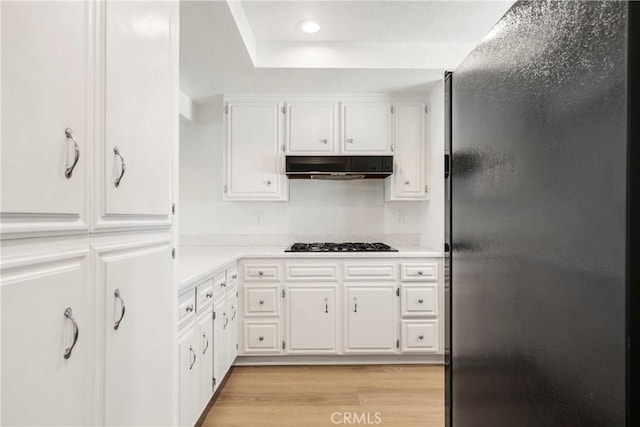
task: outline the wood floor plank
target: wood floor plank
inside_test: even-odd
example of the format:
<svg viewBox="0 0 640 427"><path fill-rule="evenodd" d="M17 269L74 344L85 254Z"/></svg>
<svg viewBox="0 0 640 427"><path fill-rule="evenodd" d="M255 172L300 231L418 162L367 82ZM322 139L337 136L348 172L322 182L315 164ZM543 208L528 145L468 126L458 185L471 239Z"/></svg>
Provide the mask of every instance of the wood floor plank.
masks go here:
<svg viewBox="0 0 640 427"><path fill-rule="evenodd" d="M341 425L357 425L353 417L357 417L360 425L374 424L379 418L381 426L406 427L440 427L444 425L444 368L439 365L359 365L355 366L280 366L234 367L223 389L204 420L203 427L319 427Z"/></svg>

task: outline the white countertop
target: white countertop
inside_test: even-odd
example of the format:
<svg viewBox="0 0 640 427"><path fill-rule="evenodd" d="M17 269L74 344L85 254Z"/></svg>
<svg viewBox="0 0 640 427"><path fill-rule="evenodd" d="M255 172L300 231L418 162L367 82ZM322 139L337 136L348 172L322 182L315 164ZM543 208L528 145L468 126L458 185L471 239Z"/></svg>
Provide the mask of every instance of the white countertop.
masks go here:
<svg viewBox="0 0 640 427"><path fill-rule="evenodd" d="M176 261L177 269L178 288L180 293L194 283L242 258L344 258L442 258L443 253L430 249L418 247L398 247L398 252L368 252L334 253L301 252L297 253L285 252L283 247L255 246L234 247L200 246L184 246L178 248Z"/></svg>

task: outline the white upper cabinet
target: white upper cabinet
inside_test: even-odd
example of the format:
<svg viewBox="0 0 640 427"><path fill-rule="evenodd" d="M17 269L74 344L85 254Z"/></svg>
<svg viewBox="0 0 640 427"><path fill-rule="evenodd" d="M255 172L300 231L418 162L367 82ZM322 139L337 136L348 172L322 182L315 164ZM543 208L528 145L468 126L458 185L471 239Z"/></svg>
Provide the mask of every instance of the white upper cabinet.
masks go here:
<svg viewBox="0 0 640 427"><path fill-rule="evenodd" d="M3 238L30 235L34 233L75 233L88 231L86 211L86 173L91 170L91 145L93 138L89 124L90 120L92 84L90 57L92 40L90 22L94 5L90 2L1 2L2 77L1 194L1 229Z"/></svg>
<svg viewBox="0 0 640 427"><path fill-rule="evenodd" d="M427 198L426 166L428 162L427 155L427 147L425 123L426 115L426 107L424 103L418 102L397 102L394 109L395 122L394 167L394 174L386 180L386 200L418 200Z"/></svg>
<svg viewBox="0 0 640 427"><path fill-rule="evenodd" d="M100 132L101 146L98 157L100 174L96 182L99 197L96 201L96 229L170 225L171 199L172 160L176 134L177 114L178 13L173 2L124 2L112 1L105 4L103 55L104 84L103 91L104 125Z"/></svg>
<svg viewBox="0 0 640 427"><path fill-rule="evenodd" d="M391 114L392 106L391 102L343 102L341 106L341 145L343 154L366 155L392 155L392 119Z"/></svg>
<svg viewBox="0 0 640 427"><path fill-rule="evenodd" d="M282 124L283 104L278 102L237 102L229 101L225 107L226 120L225 155L225 175L223 193L224 200L286 200L288 195L286 178L284 174L284 153L282 149Z"/></svg>
<svg viewBox="0 0 640 427"><path fill-rule="evenodd" d="M286 145L287 153L297 155L321 155L331 154L338 149L337 139L338 133L338 104L334 102L296 102L287 105L286 116Z"/></svg>

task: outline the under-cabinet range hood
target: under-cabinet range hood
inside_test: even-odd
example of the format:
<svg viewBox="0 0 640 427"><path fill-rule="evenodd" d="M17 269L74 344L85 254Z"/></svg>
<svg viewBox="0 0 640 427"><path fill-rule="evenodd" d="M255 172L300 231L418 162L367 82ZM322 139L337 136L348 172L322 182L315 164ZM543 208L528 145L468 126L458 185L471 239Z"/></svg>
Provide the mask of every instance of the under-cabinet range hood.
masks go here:
<svg viewBox="0 0 640 427"><path fill-rule="evenodd" d="M313 179L336 180L375 179L383 179L393 174L393 156L286 156L286 175L292 179Z"/></svg>

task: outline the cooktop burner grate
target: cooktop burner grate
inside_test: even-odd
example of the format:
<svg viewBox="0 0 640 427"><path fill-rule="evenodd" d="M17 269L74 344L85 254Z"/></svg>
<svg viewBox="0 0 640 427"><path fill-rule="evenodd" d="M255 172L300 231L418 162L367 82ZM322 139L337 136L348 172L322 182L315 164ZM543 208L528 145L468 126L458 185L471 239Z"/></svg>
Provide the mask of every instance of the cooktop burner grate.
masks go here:
<svg viewBox="0 0 640 427"><path fill-rule="evenodd" d="M313 243L295 243L285 250L285 252L397 252L397 250L383 243L378 242L374 243L354 242L356 243L346 242L347 243L319 242Z"/></svg>

